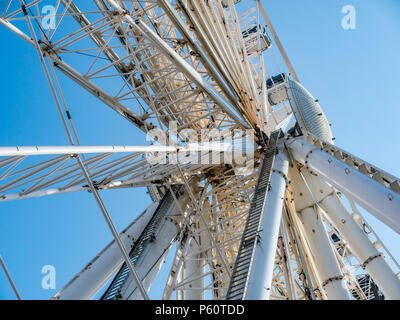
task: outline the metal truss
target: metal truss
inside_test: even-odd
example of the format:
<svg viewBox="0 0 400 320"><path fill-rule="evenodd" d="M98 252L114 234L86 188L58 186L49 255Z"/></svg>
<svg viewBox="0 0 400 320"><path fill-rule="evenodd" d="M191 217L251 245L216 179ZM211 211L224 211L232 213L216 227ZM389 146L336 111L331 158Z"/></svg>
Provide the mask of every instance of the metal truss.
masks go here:
<svg viewBox="0 0 400 320"><path fill-rule="evenodd" d="M99 1L79 3L81 8L71 1L58 1L62 14L57 16L58 21L55 30L45 32L39 27L43 18L38 7L40 1L27 2L23 11L19 1L11 1L4 11L0 21L14 31L18 27L24 38L32 44L26 31L25 19L30 21L36 33L43 54L51 60L55 68L59 70L144 131L154 127L151 121L160 122L167 126L170 121L177 121L179 129L188 128L194 129L205 128L210 125L220 128L231 127L233 123L225 113L234 114L242 127L247 125L244 119L237 115L238 102L231 88L224 82L222 90L210 75L216 74L215 79L223 78L207 58L206 65L215 71L210 73L190 46L189 39L193 45L199 41L193 31L181 38L180 30L190 28L184 22L182 17L170 3L168 13L180 23L177 27L160 7L166 4L166 1ZM207 12L222 20L216 8L204 8ZM239 57L237 48L234 56ZM240 81L230 82L238 85ZM235 91L249 92L242 89ZM215 108L216 103L222 108ZM170 57L172 51L175 58ZM230 101L225 95L226 90ZM211 83L218 89L213 89Z"/></svg>
<svg viewBox="0 0 400 320"><path fill-rule="evenodd" d="M18 156L6 157L0 160L0 201L6 201L64 193L90 190L83 173L76 161L77 153L54 156ZM108 152L97 154L87 154L82 162L88 170L95 186L99 190L139 187L161 186L166 183L177 184L182 183L182 179L179 175L175 164L156 165L149 162L144 153L118 153ZM195 176L203 176L216 165L204 164L208 154L204 154L197 165L189 163L179 165L186 175Z"/></svg>
<svg viewBox="0 0 400 320"><path fill-rule="evenodd" d="M71 146L47 147L0 147L0 202L88 190L94 197L115 239L55 295L54 299L91 299L114 276L112 283L106 290L103 299L147 299L149 290L168 254L173 256L162 299L228 299L236 274L247 275L239 297L272 300L352 299L400 298L400 266L358 210L357 205L362 206L395 230L399 231L400 221L394 213L399 206L400 180L330 143L330 129L319 105L303 87L260 1L208 0L54 0L56 14L52 17L41 10L45 0L7 0L0 3L0 23L35 48ZM153 140L148 146L81 146L63 90L66 81L71 81L113 110ZM104 190L147 187L153 203L121 233L117 232L99 193ZM212 142L215 134L232 134L241 144L247 133L252 132L252 156L246 158L239 148L243 162L225 160L226 150L203 150L204 146L193 147L200 135ZM246 244L252 249L244 253L248 259L243 273L241 250ZM262 163L269 155L272 160L264 180ZM157 133L165 134L167 141L157 141ZM251 241L245 238L247 227L251 229ZM230 139L230 157L234 151L234 142ZM363 195L364 186L372 200ZM344 206L344 196L351 208ZM292 119L296 123L287 131ZM54 23L47 29L45 23Z"/></svg>

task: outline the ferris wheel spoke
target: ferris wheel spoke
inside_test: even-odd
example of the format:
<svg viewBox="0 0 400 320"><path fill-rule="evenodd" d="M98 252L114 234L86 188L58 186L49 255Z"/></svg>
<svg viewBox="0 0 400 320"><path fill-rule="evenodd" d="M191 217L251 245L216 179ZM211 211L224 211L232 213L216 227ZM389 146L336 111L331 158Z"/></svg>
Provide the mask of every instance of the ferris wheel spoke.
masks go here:
<svg viewBox="0 0 400 320"><path fill-rule="evenodd" d="M241 200L251 196L252 191L248 189L239 188L234 195L227 188L225 193L216 188L213 194L212 187L210 190L206 187L201 198L210 200L205 201L203 208L203 214L209 224L205 226L199 216L193 216L188 224L202 225L195 228L188 227L185 231L189 232L189 236L183 236L182 239L203 239L199 242L203 244L190 254L187 253L188 241L184 240L187 246L180 246L177 252L171 269L167 287L165 289L164 297L171 296L172 292L176 292L179 297L188 297L195 298L200 296L197 288L203 287L203 291L208 291L216 298L223 298L229 285L230 277L225 274L222 262L218 260L218 256L215 256L215 247L209 236L208 229L212 230L215 238L227 264L232 265L236 256L235 248L240 242L241 236L241 232L249 207L245 201ZM188 263L198 266L185 271L182 266ZM246 178L250 181L256 179L256 175L251 175ZM244 180L240 180L236 182L238 188ZM210 283L206 283L211 275L213 279ZM224 200L218 202L216 197ZM234 183L231 183L231 188L233 188ZM219 286L217 291L214 286ZM183 276L179 278L181 272Z"/></svg>
<svg viewBox="0 0 400 320"><path fill-rule="evenodd" d="M200 127L207 123L206 119L214 118L214 122L220 120L225 121L223 117L218 117L212 112L199 111L197 105L205 105L203 101L195 98L190 92L187 97L183 92L178 93L176 89L169 88L166 92L171 102L159 103L167 100L154 96L149 92L158 92L161 87L167 89L166 85L160 86L160 81L164 81L170 88L174 81L180 87L179 81L188 84L192 82L177 69L175 60L171 63L167 58L168 54L158 53L145 41L139 33L132 34L131 23L116 23L105 14L107 6L103 3L101 8L91 11L80 11L72 1L62 1L64 8L62 16L63 21L58 21L59 27L66 23L70 23L71 18L75 19L81 27L75 31L49 43L44 37L41 41L45 44L42 47L43 52L53 60L57 69L61 71L120 114L145 131L151 129L152 125L144 120L155 114L154 105L160 106L159 112L164 123L172 120L178 120L183 128L201 124ZM173 33L175 26L160 8L156 8L153 2L151 9L158 10L162 15L157 15L158 23L153 21L150 15L146 14L146 23L142 23L141 27L157 37L160 35L168 42L172 41L172 45L177 45ZM96 50L93 59L89 59L88 70L82 73L74 68L64 60L59 59L68 52L83 53L88 50L92 50ZM105 77L124 78L119 94L124 100L106 92L92 80L100 80ZM160 63L169 65L169 69L174 71L177 76L167 75L168 80L160 78L156 66ZM138 113L134 113L130 107L124 105L128 100L142 102L146 105L151 105L150 110L142 106ZM228 106L229 103L209 86L206 92L224 106ZM121 58L115 46L109 43L112 38L118 41L124 40L121 47L127 53ZM189 52L186 48L181 59L189 61L197 68L202 67L196 62L191 60ZM139 88L133 71L137 71L145 81L144 88L142 79ZM180 112L182 101L192 107L183 109L187 112L191 112L193 116ZM88 45L87 38L91 39L96 46L91 49ZM87 16L97 16L97 20L90 22ZM108 65L100 64L104 57L109 61ZM236 112L234 107L227 107L228 113ZM147 24L156 30L159 35L154 35ZM132 59L134 70L128 69ZM185 125L183 119L193 118ZM193 77L196 72L190 72L189 76ZM140 11L134 13L140 18ZM203 86L203 81L195 86ZM123 93L129 88L130 93ZM205 53L202 58L207 60ZM110 75L111 69L116 70ZM164 48L170 47L165 43ZM35 17L28 17L28 19L35 19ZM181 28L184 21L180 21ZM120 35L116 36L116 29ZM212 107L212 101L208 107ZM193 44L195 39L191 38ZM132 41L136 42L135 47ZM198 80L202 77L198 75Z"/></svg>
<svg viewBox="0 0 400 320"><path fill-rule="evenodd" d="M162 299L235 299L264 298L274 300L375 299L384 296L395 299L400 298L400 265L358 210L359 204L396 231L400 228L398 215L400 182L398 178L335 146L329 123L316 99L303 87L261 2L257 0L251 6L247 0L55 0L53 14L46 12L47 0L5 0L0 3L0 24L34 47L37 53L69 141L69 146L0 147L0 202L75 192L89 192L94 198L114 238L93 260L55 295L54 299L91 299L112 278L101 299L145 299L168 255L174 255L162 295ZM146 135L152 143L141 146L81 146L73 124L68 102L58 77L60 73L78 88L82 88ZM117 231L101 196L105 190L146 187L153 203L121 233ZM166 141L162 141L156 133L165 134ZM169 252L174 244L176 248L175 254ZM248 140L253 142L249 155Z"/></svg>
<svg viewBox="0 0 400 320"><path fill-rule="evenodd" d="M211 75L215 77L217 82L219 83L230 100L236 101L236 97L230 85L211 60L209 56L199 44L193 36L191 32L188 27L183 20L169 2L164 0L159 1L160 5L175 24L179 30L189 42L191 47L198 53L203 63L207 68L210 72Z"/></svg>
<svg viewBox="0 0 400 320"><path fill-rule="evenodd" d="M161 185L166 181L173 183L180 183L179 173L175 164L153 164L147 160L145 154L140 152L132 153L138 147L120 146L89 147L81 146L70 146L66 147L26 147L0 148L0 153L17 154L21 152L24 156L13 156L0 160L3 168L0 172L0 201L5 201L26 198L37 197L56 194L88 190L85 177L75 161L77 154L84 154L85 158L82 161L89 171L96 188L100 190L106 190ZM202 160L197 164L186 163L181 165L187 176L195 176L206 169L210 170L214 165ZM206 152L201 158L205 160L209 156ZM157 147L148 150L162 150ZM105 151L99 155L98 151ZM52 156L60 153L64 155Z"/></svg>
<svg viewBox="0 0 400 320"><path fill-rule="evenodd" d="M23 7L22 9L20 0L10 0L12 1L8 1L4 9L3 15L5 19L9 19L16 16L17 15L23 13ZM42 1L43 0L26 0L28 1L24 1L25 5L25 9L30 9Z"/></svg>

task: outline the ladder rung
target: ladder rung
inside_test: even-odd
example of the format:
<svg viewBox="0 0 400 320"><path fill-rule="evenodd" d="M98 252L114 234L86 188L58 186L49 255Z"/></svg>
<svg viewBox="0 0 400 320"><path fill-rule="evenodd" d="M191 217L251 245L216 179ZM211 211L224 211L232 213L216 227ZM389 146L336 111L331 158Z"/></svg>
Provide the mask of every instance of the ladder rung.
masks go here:
<svg viewBox="0 0 400 320"><path fill-rule="evenodd" d="M235 263L234 270L231 280L227 295L227 299L240 299L243 295L244 288L246 284L251 260L253 256L256 239L260 223L262 208L263 208L269 183L273 161L276 153L272 151L265 155L260 171L259 177L257 182L256 189L254 193L246 223L245 229L243 233L239 250ZM271 137L271 139L277 139L277 133L274 133Z"/></svg>

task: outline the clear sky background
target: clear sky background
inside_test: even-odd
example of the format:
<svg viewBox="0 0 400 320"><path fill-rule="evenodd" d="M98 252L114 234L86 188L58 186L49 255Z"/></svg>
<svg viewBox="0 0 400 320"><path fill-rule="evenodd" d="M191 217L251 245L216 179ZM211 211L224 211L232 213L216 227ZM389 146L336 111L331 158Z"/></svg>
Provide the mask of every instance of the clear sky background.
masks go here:
<svg viewBox="0 0 400 320"><path fill-rule="evenodd" d="M400 176L399 158L400 124L400 57L400 2L396 0L283 0L277 1L263 0L264 5L288 53L303 84L319 101L331 123L337 145L396 176ZM68 281L112 239L111 235L92 196L86 192L0 203L0 253L3 257L23 299L48 299ZM21 39L0 25L0 37L2 45L0 52L0 145L66 145L67 141L35 51ZM127 121L66 79L62 78L64 91L82 145L142 144L145 138ZM143 189L101 192L103 199L118 229L122 230L129 223L148 205L150 200ZM396 257L400 258L399 236L371 216L366 217ZM341 8L349 3L357 9L357 29L345 31L341 26L342 15ZM56 290L44 290L41 286L42 275L41 270L44 265L54 265L57 271ZM14 299L14 295L2 272L0 272L0 299ZM160 298L163 284L159 281L151 293L151 298Z"/></svg>

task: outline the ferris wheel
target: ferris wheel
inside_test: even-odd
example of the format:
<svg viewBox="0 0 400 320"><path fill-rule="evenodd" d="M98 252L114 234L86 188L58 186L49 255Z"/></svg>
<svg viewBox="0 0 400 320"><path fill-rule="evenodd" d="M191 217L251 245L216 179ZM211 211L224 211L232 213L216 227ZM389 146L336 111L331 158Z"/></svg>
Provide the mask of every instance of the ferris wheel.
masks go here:
<svg viewBox="0 0 400 320"><path fill-rule="evenodd" d="M359 206L400 234L400 179L336 146L329 123L319 103L302 84L260 0L55 0L51 6L46 0L7 0L0 3L0 24L35 49L69 143L65 146L0 147L0 202L75 192L90 192L106 222L114 239L54 295L53 299L91 299L101 292L104 300L149 299L148 293L171 251L173 258L163 290L162 299L195 300L210 299L341 300L400 299L400 266L359 211ZM70 112L61 76L98 98L98 107L111 109L143 133L143 145L82 146ZM131 222L122 232L118 232L99 191L146 187L150 196L148 209L134 214Z"/></svg>

